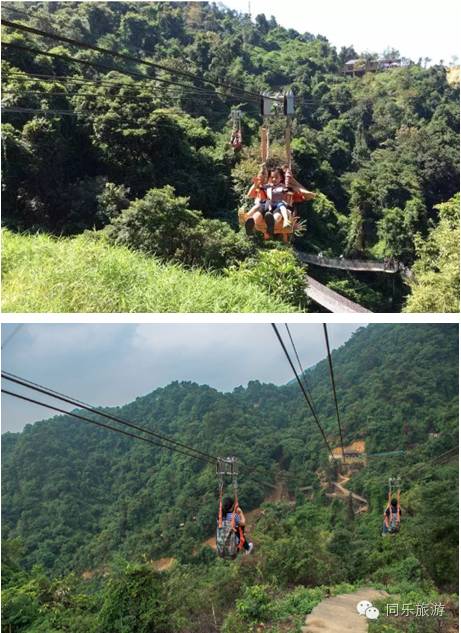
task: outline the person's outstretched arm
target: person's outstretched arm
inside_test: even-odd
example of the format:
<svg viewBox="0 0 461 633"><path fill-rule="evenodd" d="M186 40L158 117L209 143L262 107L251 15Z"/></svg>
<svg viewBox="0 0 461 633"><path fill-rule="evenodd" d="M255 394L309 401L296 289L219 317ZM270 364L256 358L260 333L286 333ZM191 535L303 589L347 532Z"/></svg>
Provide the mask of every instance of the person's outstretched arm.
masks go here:
<svg viewBox="0 0 461 633"><path fill-rule="evenodd" d="M240 518L240 526L243 527L245 526L245 517L243 512L239 506L237 512Z"/></svg>

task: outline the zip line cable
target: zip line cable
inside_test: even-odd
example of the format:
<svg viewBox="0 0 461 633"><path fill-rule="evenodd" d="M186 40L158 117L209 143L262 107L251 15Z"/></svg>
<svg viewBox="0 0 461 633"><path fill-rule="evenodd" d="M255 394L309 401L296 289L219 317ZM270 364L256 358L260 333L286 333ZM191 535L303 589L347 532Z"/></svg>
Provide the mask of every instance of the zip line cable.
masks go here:
<svg viewBox="0 0 461 633"><path fill-rule="evenodd" d="M23 51L31 52L50 57L54 59L61 59L65 61L81 64L97 70L102 70L106 72L116 72L139 80L157 82L185 88L186 90L195 89L197 97L201 96L212 97L216 99L241 102L242 97L233 95L222 95L216 92L212 92L200 90L200 88L189 85L182 84L177 82L156 77L150 77L141 73L113 67L97 62L84 60L79 58L62 55L27 46L6 42L2 42L1 45L10 48ZM177 98L181 98L180 94Z"/></svg>
<svg viewBox="0 0 461 633"><path fill-rule="evenodd" d="M207 79L198 76L194 73L153 62L137 57L109 49L105 49L79 41L68 38L68 43L73 43L76 45L124 58L130 61L134 61L141 64L146 64L170 73L211 84L216 87L229 89L259 99L261 95L252 91L248 91L244 88L233 83L216 80ZM7 22L20 30L26 30L42 36L54 39L63 38L57 34L41 31L30 26L5 20ZM14 8L6 7L6 10L10 11L23 15L29 19L37 17ZM277 97L267 96L268 99L278 102L282 102L283 98ZM138 50L152 56L154 52L138 47ZM47 27L53 29L57 29L50 23L47 19ZM189 59L186 59L187 63L191 63ZM39 15L38 19L43 19Z"/></svg>
<svg viewBox="0 0 461 633"><path fill-rule="evenodd" d="M156 446L180 453L188 457L190 457L209 463L209 461L205 459L180 450L171 446L162 444L135 434L111 426L91 419L76 413L67 411L58 407L54 406L2 388L1 391L6 394L30 403L38 405L71 417L90 423L99 427L119 433L132 438L138 439Z"/></svg>
<svg viewBox="0 0 461 633"><path fill-rule="evenodd" d="M149 112L152 112L152 97L147 95L133 94L108 94L103 95L91 92L72 92L65 88L60 92L49 92L45 90L2 90L2 102L6 106L11 103L11 107L18 105L16 100L26 96L45 99L49 97L62 97L68 100L78 97L99 99L102 96L109 99L114 99L122 105L136 105L140 107L149 108ZM171 100L170 108L176 108L180 106L174 102L180 100L185 103L194 103L201 96L192 94L183 96L175 95L168 95L167 99ZM107 104L92 101L90 105L106 109L115 105L113 103ZM14 97L15 101L11 101Z"/></svg>
<svg viewBox="0 0 461 633"><path fill-rule="evenodd" d="M197 74L186 70L181 70L160 64L148 61L138 57L128 56L122 53L108 49L100 49L96 48L95 50L99 50L114 55L122 55L130 58L138 63L142 64L147 63L167 72L196 80L198 79L204 83L208 83L216 87L234 90L243 94L250 95L259 100L262 95L251 90L247 90L233 83L218 81L220 80L205 79L202 77L197 77ZM12 7L5 7L6 10L23 16L29 19L43 20L42 16L33 15ZM283 97L274 97L269 95L265 95L267 99L277 102L282 103ZM137 46L137 50L151 56L153 55L153 52ZM42 37L60 37L55 33L48 33ZM85 42L80 42L79 45L87 47L91 46L94 48L92 44L88 44ZM57 28L47 20L47 24L48 28L55 29ZM11 22L13 24L17 25L28 28L34 28L27 25ZM283 91L284 87L279 89Z"/></svg>
<svg viewBox="0 0 461 633"><path fill-rule="evenodd" d="M446 459L450 459L456 455L459 451L459 447L457 446L443 453L432 460L436 462L437 463L443 463Z"/></svg>
<svg viewBox="0 0 461 633"><path fill-rule="evenodd" d="M127 61L145 65L155 69L164 71L196 81L198 80L204 83L210 83L215 86L229 89L237 92L246 97L260 99L260 94L248 91L235 85L217 81L208 80L197 76L192 73L166 67L157 63L101 47L85 43L81 41L51 33L15 22L3 19L0 20L2 24L10 28L40 36L90 50L122 59ZM280 98L269 97L274 101L281 102Z"/></svg>
<svg viewBox="0 0 461 633"><path fill-rule="evenodd" d="M45 31L20 23L2 19L1 22L7 27L31 33L43 37L60 41L80 47L121 58L128 61L146 65L176 75L210 84L218 88L224 88L241 94L234 97L239 100L244 96L249 99L260 101L262 94L247 90L234 84L217 80L206 79L191 72L177 69L113 50L100 47L77 40L69 38ZM321 106L336 105L336 101L328 101L309 98L306 99L300 98L300 105L316 105ZM18 14L22 14L28 18L43 19L39 16L31 16L25 12L9 7L5 7L7 11L12 11ZM277 103L283 103L283 96L277 96L265 95L266 98ZM140 48L140 50L150 55L153 53ZM48 22L49 28L55 28L55 27ZM167 81L158 79L156 81ZM185 85L177 83L176 85Z"/></svg>
<svg viewBox="0 0 461 633"><path fill-rule="evenodd" d="M58 110L54 108L47 109L19 107L14 107L14 103L12 106L2 105L1 110L4 113L30 114L53 115L66 115L70 116L89 115L94 115L96 111L92 110ZM143 105L142 103L137 105Z"/></svg>
<svg viewBox="0 0 461 633"><path fill-rule="evenodd" d="M8 85L2 90L2 94L12 94L20 97L25 94L41 94L53 96L84 96L102 98L100 97L122 99L127 102L146 101L153 105L152 95L144 94L131 90L121 90L119 93L111 92L111 87L93 84L66 84L58 86L53 85L51 92L49 86L43 85L30 87L26 86ZM197 98L201 98L203 95L191 92L192 93L174 94L166 94L165 98L178 100L191 101ZM84 92L79 89L88 89L90 86L96 89L104 88L109 90L101 94L100 92Z"/></svg>
<svg viewBox="0 0 461 633"><path fill-rule="evenodd" d="M90 92L81 92L77 90L82 86L76 85L75 86L63 87L62 91L47 91L44 87L40 90L23 90L19 89L13 90L9 88L1 92L3 96L20 98L26 95L41 97L45 98L50 97L62 97L68 99L76 97L89 97L100 98L101 94ZM142 107L151 107L153 98L149 95L136 93L132 93L101 95L122 101L125 104L136 104ZM183 102L195 102L197 98L201 98L201 95L192 93L183 95L167 95L170 100L180 100ZM177 104L172 103L171 107L178 107ZM12 102L11 107L17 104ZM104 105L99 103L96 105Z"/></svg>
<svg viewBox="0 0 461 633"><path fill-rule="evenodd" d="M15 81L23 80L24 81L33 80L30 78L41 78L51 80L81 83L87 83L91 85L96 84L106 84L109 86L121 86L133 88L142 88L135 83L115 82L115 81L99 78L93 79L68 75L57 75L34 73L30 73L25 71L19 72L14 72L9 69L4 72L5 78L13 77ZM185 86L183 94L190 93L200 95L216 96L224 100L229 99L239 100L241 97L237 95L225 95L212 90L207 91L193 86L187 87L183 84L177 84L174 82L169 82L173 85ZM320 102L301 98L299 101L300 105L319 105ZM160 81L160 80L147 76L144 78L149 81Z"/></svg>
<svg viewBox="0 0 461 633"><path fill-rule="evenodd" d="M143 426L140 426L125 419L99 410L93 406L71 397L43 386L10 373L2 370L1 374L2 378L14 383L70 404L84 409L90 412L101 416L134 429L148 434L161 440L194 452L201 456L209 461L216 462L216 457L187 445L181 442L171 439L164 435L153 431Z"/></svg>
<svg viewBox="0 0 461 633"><path fill-rule="evenodd" d="M7 97L15 97L19 99L24 96L34 96L38 99L42 98L45 99L49 97L62 97L66 99L70 99L76 97L94 97L98 98L100 95L92 93L82 92L48 92L44 90L35 90L15 91L7 90L2 92L2 96ZM146 108L151 112L151 104L148 100L152 99L146 95L140 95L125 97L117 95L111 95L113 99L121 100L121 105L135 105ZM15 107L17 103L11 103L11 107ZM91 105L101 106L104 104L96 104L92 103ZM5 101L5 107L9 107L7 103ZM81 111L78 109L77 113Z"/></svg>
<svg viewBox="0 0 461 633"><path fill-rule="evenodd" d="M42 16L25 12L15 8L9 7L4 7L4 10L26 17L29 21L31 19L39 20L46 23L47 28L51 29L55 36L57 27L52 24L49 19L46 19ZM158 64L156 65L171 73L179 74L183 74L186 76L213 84L213 85L222 83L220 81L214 82L212 80L205 80L197 76L190 72L184 71L180 71L164 64ZM145 53L149 56L153 56L153 51L149 51L143 48L137 46L136 49L140 52ZM227 83L226 85L230 86L241 92L241 87L234 84ZM186 57L182 60L186 63L191 64L191 60ZM140 64L144 61L138 57ZM23 26L29 26L28 24ZM109 51L112 52L116 51Z"/></svg>
<svg viewBox="0 0 461 633"><path fill-rule="evenodd" d="M66 110L44 109L22 108L2 107L1 108L1 112L7 114L11 113L18 114L37 114L46 115L73 116L73 117L85 114L93 114L89 111L74 111Z"/></svg>
<svg viewBox="0 0 461 633"><path fill-rule="evenodd" d="M160 439L182 447L195 452L215 462L215 457L180 442L173 440L162 434L150 430L145 427L137 425L125 419L103 412L91 405L82 401L28 380L6 371L2 371L2 377L6 379L49 396L59 399L75 406L78 406L98 415L99 415L149 434Z"/></svg>
<svg viewBox="0 0 461 633"><path fill-rule="evenodd" d="M5 340L1 346L2 351L25 324L20 323L22 324L18 324Z"/></svg>
<svg viewBox="0 0 461 633"><path fill-rule="evenodd" d="M325 340L328 358L329 368L332 387L335 405L340 437L342 454L343 458L343 462L345 462L345 455L343 441L343 437L340 419L336 390L333 367L330 348L327 327L326 323L324 323L323 326Z"/></svg>
<svg viewBox="0 0 461 633"><path fill-rule="evenodd" d="M311 401L312 407L317 414L313 399L312 394L309 387L306 375L305 377L305 372L300 360L291 332L287 323L286 322L285 326L290 340L297 360L300 370L301 376L307 392L309 396Z"/></svg>
<svg viewBox="0 0 461 633"><path fill-rule="evenodd" d="M35 53L57 59L61 59L70 62L78 63L84 65L97 69L101 69L107 72L118 72L122 74L146 81L147 80L183 87L189 89L195 87L170 80L157 77L152 77L135 71L131 71L114 67L98 62L90 61L78 58L50 52L28 46L24 46L8 42L2 42L1 45L5 47ZM217 97L220 96L216 93L206 93L208 97L214 95ZM201 90L197 87L196 87L197 91Z"/></svg>
<svg viewBox="0 0 461 633"><path fill-rule="evenodd" d="M300 358L298 354L296 346L289 327L287 323L285 325L289 337L300 369L301 375L302 380L306 388L307 393L309 396L311 401L312 407L318 418L318 415L311 392L309 388L309 384L303 367L301 363ZM305 442L305 449L307 450L309 439L307 435ZM286 474L289 478L293 479L293 476Z"/></svg>
<svg viewBox="0 0 461 633"><path fill-rule="evenodd" d="M324 441L331 456L334 457L330 446L323 429L314 410L307 394L301 381L299 377L289 354L277 328L275 324L271 323L272 327L278 339L280 344L291 367L300 388L307 403L317 425L322 435Z"/></svg>
<svg viewBox="0 0 461 633"><path fill-rule="evenodd" d="M185 444L178 442L160 434L152 432L144 427L137 426L121 418L104 413L79 400L70 398L59 392L43 387L37 383L18 377L10 372L2 371L2 378L54 398L60 400L87 410L92 413L115 421L124 424L133 428L150 434L172 444L177 445L190 451L190 454L167 444L162 444L106 424L100 423L75 413L36 400L10 391L2 388L2 392L24 400L53 410L97 425L107 429L122 433L131 437L149 442L157 446L178 452L189 457L193 457L202 461L215 464L217 462L217 458ZM247 480L252 480L253 482L266 487L273 488L273 484L261 480L253 476L253 473L257 472L257 467L248 472L246 476ZM199 454L195 456L192 452ZM245 464L241 462L245 469Z"/></svg>
<svg viewBox="0 0 461 633"><path fill-rule="evenodd" d="M458 445L440 454L433 457L427 462L423 462L418 464L413 464L408 467L413 468L416 470L423 467L427 466L433 463L437 463L440 459L444 459L453 457L459 450L459 445Z"/></svg>
<svg viewBox="0 0 461 633"><path fill-rule="evenodd" d="M3 95L12 95L20 97L23 95L31 95L56 96L70 97L77 96L82 96L99 97L100 95L95 93L87 92L74 92L72 93L63 91L59 92L51 92L44 89L40 90L26 90L14 91L10 89L1 91ZM133 101L151 99L148 95L135 95L130 97ZM118 95L112 95L110 96L120 98Z"/></svg>
<svg viewBox="0 0 461 633"><path fill-rule="evenodd" d="M214 464L218 461L216 457L187 445L169 438L161 434L152 432L144 427L135 425L122 418L105 413L80 400L69 397L62 393L43 386L30 380L24 379L10 372L2 371L2 377L7 380L60 400L87 410L90 412L126 425L136 429L150 434L157 438L193 452L198 453L201 457L180 451L178 451L191 457L195 457ZM252 474L257 472L258 466L247 473L246 477L254 482L267 487L273 488L273 484L268 483L254 477ZM68 415L74 415L74 414L61 409L53 408ZM173 448L165 444L155 444L174 450ZM106 427L117 431L119 429L108 426ZM38 402L44 406L49 405ZM246 468L245 464L241 462L244 468ZM134 435L136 437L144 438Z"/></svg>
<svg viewBox="0 0 461 633"><path fill-rule="evenodd" d="M8 70L2 74L7 81L10 77L14 81L21 82L42 80L43 81L56 82L83 85L102 86L126 88L130 90L146 89L145 82L141 85L137 82L129 83L99 78L91 79L82 77L67 75L56 75L32 73L15 73ZM206 96L215 96L220 97L224 96L214 91L207 91L191 86L185 88L183 94L194 94ZM159 80L158 79L146 76L145 80L154 82ZM173 85L177 85L175 82Z"/></svg>
<svg viewBox="0 0 461 633"><path fill-rule="evenodd" d="M2 95L14 96L19 98L25 95L36 95L46 97L63 97L67 98L78 97L94 97L99 98L101 95L97 93L87 92L71 92L66 88L59 92L50 92L45 89L39 90L11 90L10 88L2 91ZM127 104L133 104L138 103L139 105L152 106L152 97L148 95L144 95L133 93L131 94L119 94L103 95L122 101ZM191 95L182 96L178 95L168 95L172 99L180 99L184 101L193 101L200 95ZM78 89L81 86L70 86L70 88Z"/></svg>
<svg viewBox="0 0 461 633"><path fill-rule="evenodd" d="M69 62L73 62L88 66L92 68L100 69L111 72L118 72L121 74L127 75L139 79L146 80L157 81L157 78L148 76L134 71L124 70L106 65L99 62L90 61L82 59L41 50L30 46L25 46L9 42L1 42L2 47L12 48L12 49L35 53L57 59L61 59Z"/></svg>

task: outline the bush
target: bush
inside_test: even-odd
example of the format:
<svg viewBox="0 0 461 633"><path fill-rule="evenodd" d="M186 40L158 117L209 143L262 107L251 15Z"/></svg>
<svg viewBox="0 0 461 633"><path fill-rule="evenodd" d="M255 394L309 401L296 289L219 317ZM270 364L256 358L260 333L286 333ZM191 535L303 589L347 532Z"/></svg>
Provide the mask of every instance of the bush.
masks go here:
<svg viewBox="0 0 461 633"><path fill-rule="evenodd" d="M208 220L203 218L200 212L189 209L189 198L176 196L173 188L169 185L159 189L150 189L144 198L135 200L130 206L113 219L106 229L109 239L115 244L124 245L167 260L178 262L191 267L198 266L209 269L219 270L243 260L254 252L254 246L240 234L236 234L226 223L219 220Z"/></svg>
<svg viewBox="0 0 461 633"><path fill-rule="evenodd" d="M413 555L410 555L402 560L398 560L393 563L383 567L378 570L373 574L373 578L379 581L385 582L397 582L407 580L412 582L419 583L423 580L423 572L420 561Z"/></svg>
<svg viewBox="0 0 461 633"><path fill-rule="evenodd" d="M145 567L138 565L129 565L125 571L110 578L105 587L104 598L98 618L96 631L103 633L125 633L130 630L139 633L166 633L172 630L165 607L165 597L159 574Z"/></svg>
<svg viewBox="0 0 461 633"><path fill-rule="evenodd" d="M219 220L210 220L202 219L194 228L186 232L183 249L178 252L178 256L183 263L190 266L200 266L208 269L221 270L244 260L255 253L255 247L246 237L243 233L236 234L226 223Z"/></svg>
<svg viewBox="0 0 461 633"><path fill-rule="evenodd" d="M25 627L29 626L38 618L40 611L40 607L39 592L35 582L31 581L25 585L18 587L12 587L2 591L2 621L17 627Z"/></svg>
<svg viewBox="0 0 461 633"><path fill-rule="evenodd" d="M241 263L239 268L228 271L228 275L233 279L241 281L244 277L248 282L257 285L267 291L273 296L284 302L295 306L303 310L307 304L307 298L305 292L305 271L298 263L293 253L284 248L258 252L258 256Z"/></svg>
<svg viewBox="0 0 461 633"><path fill-rule="evenodd" d="M271 599L268 586L264 585L254 585L253 587L245 587L244 596L236 601L236 608L239 615L245 620L249 622L255 622L259 620L266 620L270 617L271 609Z"/></svg>
<svg viewBox="0 0 461 633"><path fill-rule="evenodd" d="M122 185L116 185L111 182L106 182L102 191L97 197L97 215L99 220L104 223L118 216L123 210L128 208L130 204L128 197L130 189Z"/></svg>
<svg viewBox="0 0 461 633"><path fill-rule="evenodd" d="M300 616L304 618L313 610L313 608L329 595L329 587L320 586L314 588L298 587L275 602L273 608L274 619L284 619L293 616Z"/></svg>
<svg viewBox="0 0 461 633"><path fill-rule="evenodd" d="M176 196L173 188L169 185L159 189L150 189L142 199L137 199L129 205L130 206L112 220L106 231L113 244L122 245L167 259L172 259L178 250L184 246L184 234L187 229L196 226L200 219L199 213L190 210L188 206L188 198Z"/></svg>

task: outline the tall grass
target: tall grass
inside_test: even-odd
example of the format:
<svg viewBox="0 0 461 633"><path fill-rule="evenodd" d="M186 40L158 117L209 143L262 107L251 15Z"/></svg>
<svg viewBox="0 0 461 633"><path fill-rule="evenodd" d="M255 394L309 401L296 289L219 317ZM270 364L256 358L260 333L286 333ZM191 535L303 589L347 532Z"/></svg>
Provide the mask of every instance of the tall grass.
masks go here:
<svg viewBox="0 0 461 633"><path fill-rule="evenodd" d="M297 312L296 308L282 302L250 282L228 278L197 270L186 270L174 265L166 265L123 247L114 247L88 233L72 238L54 238L47 235L19 235L4 229L2 233L2 308L4 312L132 312Z"/></svg>

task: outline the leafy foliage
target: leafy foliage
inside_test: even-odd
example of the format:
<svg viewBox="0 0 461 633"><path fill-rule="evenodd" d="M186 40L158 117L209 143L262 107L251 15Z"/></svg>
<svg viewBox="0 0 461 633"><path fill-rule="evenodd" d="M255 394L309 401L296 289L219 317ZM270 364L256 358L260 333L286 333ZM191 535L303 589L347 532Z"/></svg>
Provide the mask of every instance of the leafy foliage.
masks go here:
<svg viewBox="0 0 461 633"><path fill-rule="evenodd" d="M107 228L107 235L113 243L130 247L159 257L166 261L175 261L191 266L199 266L206 268L222 269L244 259L252 253L252 244L241 235L237 236L227 224L218 220L205 220L199 212L191 211L188 206L189 198L177 197L171 185L160 189L151 189L143 199L134 201L130 206L116 217Z"/></svg>
<svg viewBox="0 0 461 633"><path fill-rule="evenodd" d="M345 503L326 497L328 478L336 476L319 434L313 431L296 383L279 387L252 382L227 394L191 383L173 383L112 412L212 454L236 453L255 478L241 477L239 499L245 511L260 508L251 533L256 552L235 562L218 561L204 541L215 529L217 503L214 471L200 462L81 424L63 415L27 426L21 434L4 433L2 451L4 618L19 631L97 633L157 630L167 633L197 633L220 630L224 633L248 633L261 624L276 633L301 625L306 614L323 598L370 584L410 602L443 602L452 606L440 625L456 621L456 605L452 592L456 591L458 530L457 463L433 461L456 444L458 429L458 374L457 325L446 324L375 324L359 330L333 356L345 443L364 438L369 456L367 466L352 468L348 489L368 498L368 512L354 515ZM316 408L332 444L339 442L326 360L305 372ZM402 476L402 524L399 536L382 538L381 529L388 477L397 472ZM268 493L265 485L285 480L290 501L263 503ZM178 561L166 572L158 573L153 561L170 555ZM373 452L404 449L404 456L372 456Z"/></svg>
<svg viewBox="0 0 461 633"><path fill-rule="evenodd" d="M114 70L105 71L43 54L6 48L3 59L4 107L38 110L42 112L4 112L3 139L3 222L14 231L44 231L65 236L108 225L122 226L113 215L152 196L150 191L173 187L178 198L188 197L192 209L199 210L205 219L222 220L235 228L237 206L249 203L245 194L258 166L260 117L256 100L241 104L244 147L237 155L230 148L229 94L199 79L237 84L243 89L257 93L293 89L298 97L292 144L295 171L300 181L320 194L314 201L300 206L301 215L307 222L307 234L296 239L305 250L363 257L396 257L409 267L425 256L435 281L440 277L441 297L457 283L456 274L445 275L421 244L442 223L440 240L445 239L443 219L432 210L450 200L459 190L459 92L442 65L423 67L422 61L357 78L344 76L341 68L349 55L361 57L353 48L337 51L323 36L287 29L261 15L254 20L217 4L132 3L76 5L18 2L12 8L26 11L29 23L49 31L51 23L63 35L177 69L184 66L197 78L194 82L183 76L176 86L157 81L143 63L123 62L118 68L144 74L143 81ZM232 233L216 222L204 224L202 219L190 236L174 226L162 240L191 240L213 254L202 259L194 248L183 256L187 262L213 268L248 255L239 236L232 247ZM66 57L78 55L84 60L109 65L110 55L63 45L5 29L4 41L33 46ZM431 299L430 281L421 288L420 297L407 301L407 309L452 309L453 302ZM276 116L271 126L272 154L276 160L284 160L284 120ZM365 304L374 279L367 279L355 293ZM399 281L394 309L401 309L407 290ZM105 212L103 207L110 188L120 199ZM446 266L455 270L460 265L451 249L447 250ZM383 282L381 308L393 293ZM228 254L216 263L218 247L222 242ZM164 251L178 253L174 244L161 244ZM328 282L343 281L341 276L331 272ZM73 117L52 112L66 109ZM205 94L197 94L197 88L207 86ZM31 71L44 77L30 77Z"/></svg>
<svg viewBox="0 0 461 633"><path fill-rule="evenodd" d="M286 312L296 311L294 307L268 294L267 290L242 280L233 280L200 270L186 271L177 265L167 264L120 246L111 246L101 235L88 232L74 238L58 239L45 235L17 235L5 230L2 235L3 249L3 288L2 307L5 312L41 312L49 310L56 312ZM210 235L202 239L209 245L207 255L215 262L227 253L219 251L225 240L213 242ZM226 248L229 255L235 253L234 242Z"/></svg>
<svg viewBox="0 0 461 633"><path fill-rule="evenodd" d="M228 276L235 281L244 280L263 289L268 289L272 296L291 305L296 305L300 310L306 306L305 282L305 273L290 250L282 249L272 249L259 252L256 258L246 260L236 269L228 270Z"/></svg>
<svg viewBox="0 0 461 633"><path fill-rule="evenodd" d="M458 194L449 201L435 206L439 211L440 219L439 223L431 229L426 240L418 235L416 239L416 252L418 258L413 269L414 279L411 284L412 291L405 308L407 312L459 312L459 254L460 244L459 211L460 199Z"/></svg>

